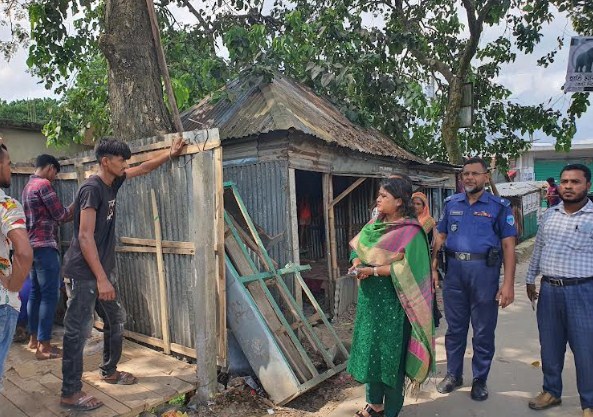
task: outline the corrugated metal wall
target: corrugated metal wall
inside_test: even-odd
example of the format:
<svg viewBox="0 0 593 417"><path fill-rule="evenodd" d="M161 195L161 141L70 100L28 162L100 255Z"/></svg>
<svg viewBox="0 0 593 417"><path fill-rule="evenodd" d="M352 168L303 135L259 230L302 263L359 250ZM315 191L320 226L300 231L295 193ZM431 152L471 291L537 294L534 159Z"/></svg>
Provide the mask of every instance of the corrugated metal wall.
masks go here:
<svg viewBox="0 0 593 417"><path fill-rule="evenodd" d="M255 223L263 228L271 237L283 233L283 238L268 251L272 259L278 262L280 268L292 259L291 229L290 218L288 174L288 163L284 160L261 162L252 165L232 166L224 166L223 175L225 181L231 181L235 183L249 213Z"/></svg>
<svg viewBox="0 0 593 417"><path fill-rule="evenodd" d="M195 198L215 199L214 182L209 180L214 178L212 152L202 152L197 154L183 156L172 162L168 162L148 175L127 180L118 193L116 231L117 240L123 236L132 238L155 239L154 221L151 202L151 190L155 189L162 230L162 239L172 241L191 241L191 216L211 216L214 223L214 213L191 213L196 205ZM128 315L127 330L162 339L156 255L151 253L117 253L117 287ZM195 324L206 318L195 316L195 302L192 293L196 286L195 280L199 278L194 271L193 256L187 255L164 254L164 259L171 338L171 342L188 347L194 347ZM61 201L66 205L73 201L78 185L77 180L56 180L54 186ZM12 176L12 184L7 194L21 199L22 190L30 176L18 174ZM211 183L201 186L205 191L205 196L193 196L193 181L204 182L206 177ZM61 228L60 237L63 242L69 242L72 236L72 223ZM155 137L132 142L130 146L141 146L159 142L163 138ZM194 166L207 172L198 178L192 178ZM214 225L211 230L204 231L205 241L211 241ZM61 172L74 172L74 165L65 165ZM86 170L91 169L96 163L92 161L84 164ZM212 311L210 319L214 321L216 312ZM89 151L79 157L92 156Z"/></svg>

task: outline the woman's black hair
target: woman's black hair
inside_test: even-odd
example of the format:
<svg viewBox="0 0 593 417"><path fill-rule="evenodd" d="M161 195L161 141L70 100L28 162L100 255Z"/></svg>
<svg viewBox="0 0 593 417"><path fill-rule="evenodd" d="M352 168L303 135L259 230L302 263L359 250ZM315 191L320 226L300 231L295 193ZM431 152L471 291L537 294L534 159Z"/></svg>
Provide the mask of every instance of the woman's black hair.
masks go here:
<svg viewBox="0 0 593 417"><path fill-rule="evenodd" d="M402 199L402 205L400 208L400 213L405 217L415 218L416 216L411 197L413 191L411 182L402 178L392 178L382 181L379 187L381 187L395 198L399 198Z"/></svg>
<svg viewBox="0 0 593 417"><path fill-rule="evenodd" d="M99 140L95 147L95 153L97 162L100 162L102 157L109 156L120 156L127 160L131 158L131 151L127 143L117 139L110 137L104 137Z"/></svg>

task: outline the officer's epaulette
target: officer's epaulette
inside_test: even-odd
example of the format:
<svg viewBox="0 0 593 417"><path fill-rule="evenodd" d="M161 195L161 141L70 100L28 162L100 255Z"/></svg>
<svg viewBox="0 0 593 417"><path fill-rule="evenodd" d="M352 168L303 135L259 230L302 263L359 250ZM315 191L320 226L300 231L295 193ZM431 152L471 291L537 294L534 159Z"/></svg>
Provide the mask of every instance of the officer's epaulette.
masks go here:
<svg viewBox="0 0 593 417"><path fill-rule="evenodd" d="M451 201L461 201L465 199L465 193L459 193L448 196L444 201L446 203L447 203Z"/></svg>
<svg viewBox="0 0 593 417"><path fill-rule="evenodd" d="M506 207L508 207L511 205L510 201L506 199L489 193L490 199Z"/></svg>

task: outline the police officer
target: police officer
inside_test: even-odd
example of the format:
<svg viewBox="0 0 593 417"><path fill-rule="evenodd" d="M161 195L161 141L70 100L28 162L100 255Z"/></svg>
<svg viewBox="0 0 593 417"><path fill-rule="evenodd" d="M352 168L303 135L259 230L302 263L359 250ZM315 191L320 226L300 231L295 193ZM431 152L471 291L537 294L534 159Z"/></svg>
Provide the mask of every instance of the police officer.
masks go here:
<svg viewBox="0 0 593 417"><path fill-rule="evenodd" d="M494 337L499 305L502 309L514 302L515 246L516 227L509 201L495 196L484 189L489 177L486 163L481 158L471 158L464 163L461 175L465 192L453 195L446 199L443 215L437 227L437 233L434 242L432 268L434 277L437 273L437 260L435 255L444 243L447 263L443 294L445 314L448 326L445 338L447 358L447 375L437 386L437 390L443 394L451 392L463 384L463 363L470 320L473 328L473 353L472 364L473 378L471 398L478 401L486 400L489 396L486 383L495 349ZM504 262L504 281L499 289L500 264Z"/></svg>

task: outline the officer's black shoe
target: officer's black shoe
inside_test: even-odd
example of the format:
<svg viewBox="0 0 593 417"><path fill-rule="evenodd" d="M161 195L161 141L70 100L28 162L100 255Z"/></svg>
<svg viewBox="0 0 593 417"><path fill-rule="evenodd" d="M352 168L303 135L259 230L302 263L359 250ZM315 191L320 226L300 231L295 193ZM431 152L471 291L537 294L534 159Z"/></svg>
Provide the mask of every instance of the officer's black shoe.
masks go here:
<svg viewBox="0 0 593 417"><path fill-rule="evenodd" d="M447 374L443 380L437 385L437 391L442 394L447 394L453 391L458 387L462 386L463 382L462 376L458 378L452 375Z"/></svg>
<svg viewBox="0 0 593 417"><path fill-rule="evenodd" d="M474 379L472 386L471 393L471 398L476 401L483 401L487 399L489 394L488 395L488 391L487 386L485 381L478 379Z"/></svg>

